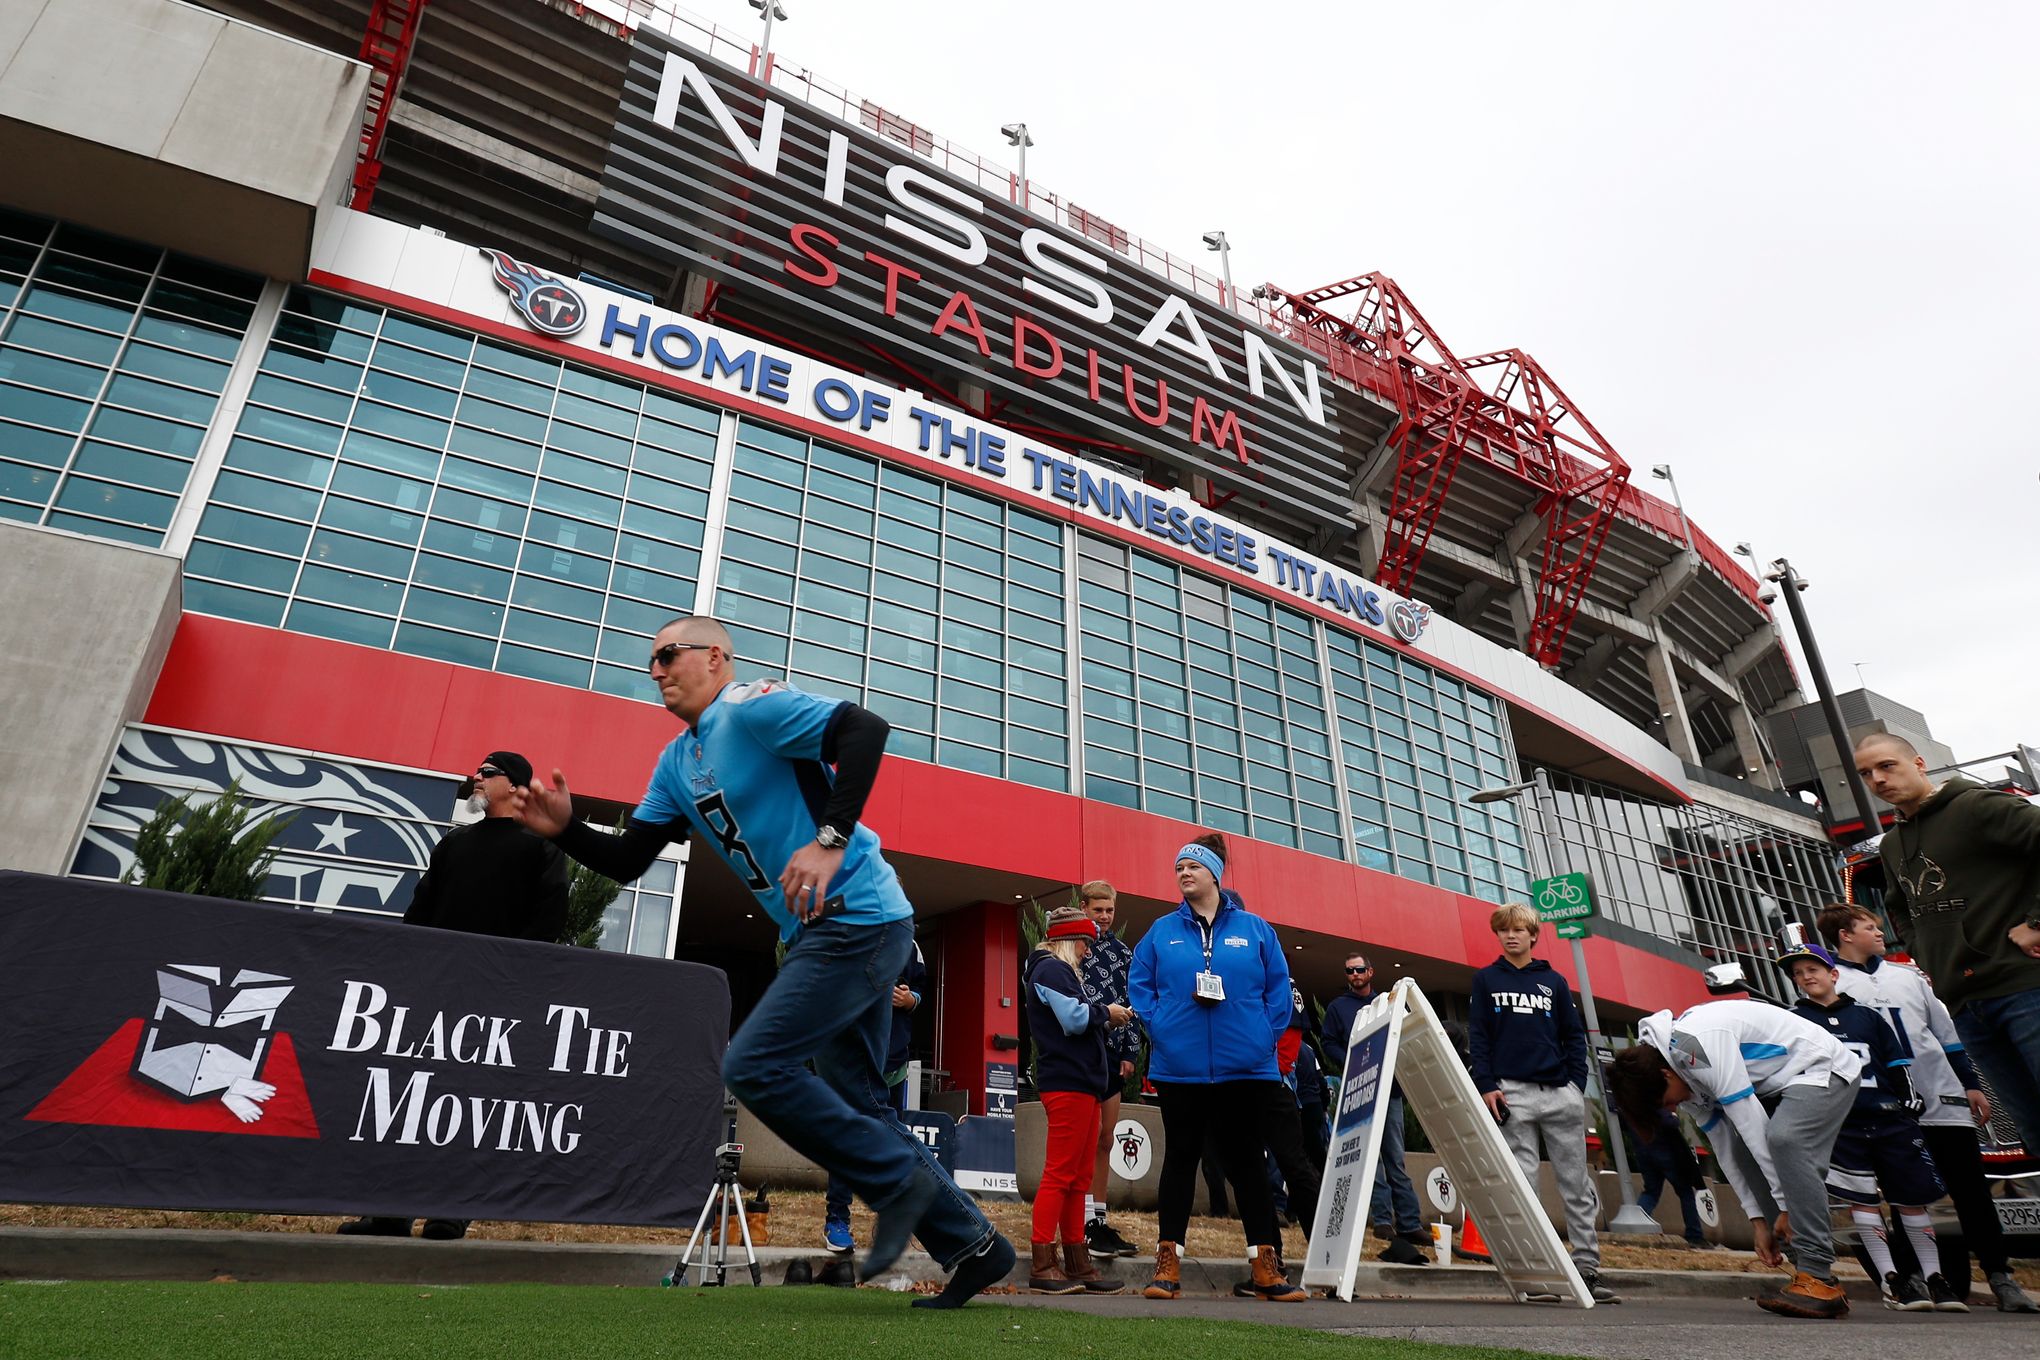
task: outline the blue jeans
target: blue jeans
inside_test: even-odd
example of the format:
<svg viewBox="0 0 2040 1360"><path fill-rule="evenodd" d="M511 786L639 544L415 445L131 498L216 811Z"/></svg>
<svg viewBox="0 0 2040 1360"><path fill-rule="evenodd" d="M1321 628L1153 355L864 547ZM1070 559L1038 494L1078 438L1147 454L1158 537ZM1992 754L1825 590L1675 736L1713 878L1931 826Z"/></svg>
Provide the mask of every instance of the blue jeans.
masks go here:
<svg viewBox="0 0 2040 1360"><path fill-rule="evenodd" d="M1991 1096L2012 1120L2029 1154L2040 1153L2040 988L2002 997L1969 1001L1954 1018L1966 1051L1992 1087Z"/></svg>
<svg viewBox="0 0 2040 1360"><path fill-rule="evenodd" d="M724 1081L734 1095L794 1150L841 1180L880 1213L909 1189L917 1177L933 1178L938 1191L916 1227L916 1236L946 1271L990 1242L997 1232L972 1200L942 1169L932 1150L901 1123L891 1108L881 1062L890 1036L891 993L912 949L913 925L910 919L876 926L826 920L806 926L791 944L778 975L730 1043L723 1064Z"/></svg>
<svg viewBox="0 0 2040 1360"><path fill-rule="evenodd" d="M1647 1214L1653 1214L1668 1183L1675 1190L1682 1213L1682 1231L1687 1243L1698 1244L1705 1242L1704 1225L1698 1208L1694 1186L1666 1167L1664 1159L1655 1159L1646 1154L1643 1158L1641 1169L1644 1187L1637 1204Z"/></svg>
<svg viewBox="0 0 2040 1360"><path fill-rule="evenodd" d="M1391 1225L1396 1235L1421 1234L1424 1229L1414 1188L1404 1169L1405 1135L1404 1100L1392 1095L1386 1104L1377 1172L1370 1207L1370 1225Z"/></svg>
<svg viewBox="0 0 2040 1360"><path fill-rule="evenodd" d="M853 1196L851 1186L837 1175L830 1174L827 1181L825 1201L825 1220L841 1219L847 1222ZM905 1113L907 1084L904 1078L889 1088L888 1104L891 1109L900 1114Z"/></svg>

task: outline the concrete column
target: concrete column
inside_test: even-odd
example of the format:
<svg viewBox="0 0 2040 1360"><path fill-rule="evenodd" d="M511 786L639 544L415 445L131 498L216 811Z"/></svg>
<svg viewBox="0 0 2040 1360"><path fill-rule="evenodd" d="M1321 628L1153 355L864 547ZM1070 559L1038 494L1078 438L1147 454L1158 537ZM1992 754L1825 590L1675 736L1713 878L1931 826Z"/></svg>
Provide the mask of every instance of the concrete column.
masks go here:
<svg viewBox="0 0 2040 1360"><path fill-rule="evenodd" d="M1674 667L1670 648L1661 631L1653 628L1653 640L1646 650L1647 669L1664 727L1666 745L1685 762L1696 765L1701 763L1682 692Z"/></svg>
<svg viewBox="0 0 2040 1360"><path fill-rule="evenodd" d="M931 965L938 968L940 1008L937 1014L941 1066L948 1070L951 1085L969 1093L968 1114L984 1114L989 1064L1022 1064L1024 1056L1017 1047L998 1047L1001 1036L1016 1046L1020 1032L1021 1003L1018 972L1021 956L1018 911L1014 902L981 902L941 916L935 948L923 947Z"/></svg>
<svg viewBox="0 0 2040 1360"><path fill-rule="evenodd" d="M1775 791L1780 789L1778 773L1766 758L1752 718L1745 704L1739 702L1725 705L1740 764L1750 782Z"/></svg>

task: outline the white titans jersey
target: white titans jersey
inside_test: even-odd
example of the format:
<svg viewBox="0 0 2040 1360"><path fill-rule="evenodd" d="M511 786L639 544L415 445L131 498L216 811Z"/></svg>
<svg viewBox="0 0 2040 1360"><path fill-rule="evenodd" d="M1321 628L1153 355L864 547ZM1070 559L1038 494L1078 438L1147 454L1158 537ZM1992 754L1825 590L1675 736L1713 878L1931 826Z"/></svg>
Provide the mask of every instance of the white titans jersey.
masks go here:
<svg viewBox="0 0 2040 1360"><path fill-rule="evenodd" d="M1857 1003L1873 1008L1891 1024L1912 1060L1910 1075L1915 1093L1926 1103L1920 1123L1973 1127L1974 1123L1963 1084L1948 1056L1963 1053L1963 1046L1947 1007L1935 996L1924 974L1908 964L1873 958L1865 966L1842 962L1836 988Z"/></svg>

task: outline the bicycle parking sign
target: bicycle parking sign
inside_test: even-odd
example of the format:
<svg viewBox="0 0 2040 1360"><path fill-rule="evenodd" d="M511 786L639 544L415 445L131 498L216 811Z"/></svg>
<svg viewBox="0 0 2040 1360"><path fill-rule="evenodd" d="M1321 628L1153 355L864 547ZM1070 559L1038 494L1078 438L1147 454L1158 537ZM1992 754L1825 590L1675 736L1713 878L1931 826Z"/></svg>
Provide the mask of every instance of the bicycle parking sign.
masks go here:
<svg viewBox="0 0 2040 1360"><path fill-rule="evenodd" d="M1558 924L1557 934L1562 938L1581 938L1587 934L1587 921L1597 915L1597 907L1588 875L1582 871L1533 880L1530 885L1532 901L1541 921Z"/></svg>

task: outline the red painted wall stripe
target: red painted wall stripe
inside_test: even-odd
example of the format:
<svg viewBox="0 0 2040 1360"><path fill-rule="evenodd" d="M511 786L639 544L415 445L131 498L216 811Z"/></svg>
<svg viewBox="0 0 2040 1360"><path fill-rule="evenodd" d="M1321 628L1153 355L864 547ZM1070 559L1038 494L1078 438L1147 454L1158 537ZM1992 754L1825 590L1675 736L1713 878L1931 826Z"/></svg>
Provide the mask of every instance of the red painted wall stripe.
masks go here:
<svg viewBox="0 0 2040 1360"><path fill-rule="evenodd" d="M519 750L542 772L559 765L579 794L629 803L641 795L657 754L680 728L663 707L256 625L186 614L144 716L149 723L225 737L457 774L494 748ZM905 854L1071 884L1102 876L1134 896L1172 900L1174 852L1201 828L1148 813L911 760L885 763L865 817L891 848ZM1486 925L1491 903L1386 873L1243 837L1233 839L1231 881L1256 912L1280 925L1471 967L1483 966L1497 953ZM1706 1000L1698 974L1674 962L1602 938L1587 942L1597 997L1645 1010ZM1571 977L1570 950L1546 950L1555 967Z"/></svg>

